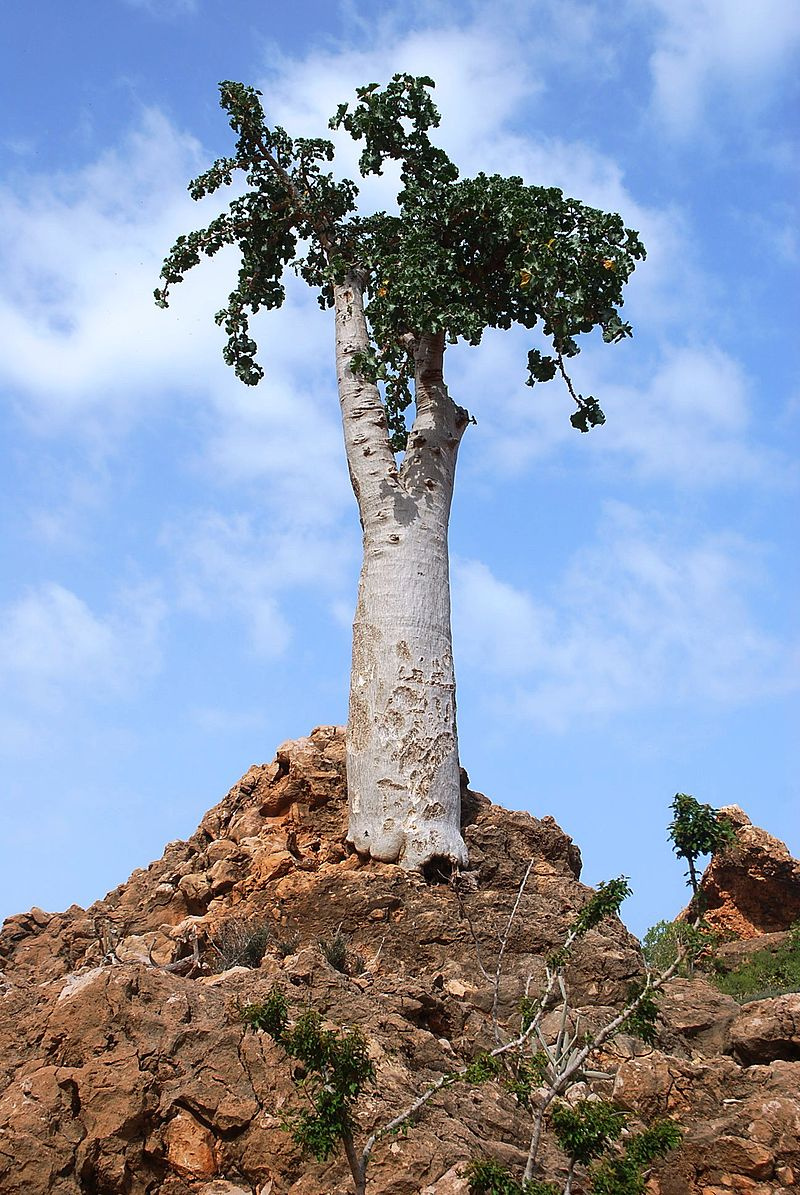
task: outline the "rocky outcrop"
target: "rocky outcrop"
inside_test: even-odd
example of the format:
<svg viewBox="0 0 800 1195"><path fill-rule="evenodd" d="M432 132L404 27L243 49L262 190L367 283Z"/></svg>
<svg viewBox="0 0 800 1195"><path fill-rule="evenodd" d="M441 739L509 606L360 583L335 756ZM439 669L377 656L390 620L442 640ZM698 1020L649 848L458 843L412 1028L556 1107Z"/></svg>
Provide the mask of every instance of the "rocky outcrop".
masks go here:
<svg viewBox="0 0 800 1195"><path fill-rule="evenodd" d="M311 1004L334 1025L359 1025L367 1036L378 1082L358 1104L361 1127L371 1132L431 1083L494 1043L493 1004L499 941L529 862L534 861L504 953L496 1010L500 1023L514 1023L521 994L541 983L544 961L590 893L580 882L580 852L551 819L504 811L464 786L464 835L470 850L469 873L412 875L395 866L362 862L347 849L343 731L321 726L307 738L283 745L272 763L252 768L185 842L170 843L161 858L91 907L52 915L36 909L6 921L0 940L0 1195L345 1195L352 1187L342 1158L319 1164L300 1154L282 1124L297 1095L287 1060L267 1036L242 1029L241 1008L281 985L295 1013ZM800 1176L800 1063L795 1048L797 1005L787 998L741 1009L700 980L674 980L664 1000L659 1050L622 1037L602 1060L614 1077L597 1085L642 1119L657 1113L676 1117L687 1127L685 1146L650 1178L649 1195L715 1195L721 1191L789 1192ZM520 1165L527 1149L531 1121L506 1090L491 1083L445 1087L407 1136L384 1140L370 1162L369 1195L467 1195L462 1164L479 1153ZM618 920L606 920L579 945L567 974L571 995L589 1029L621 1003L642 966L638 945ZM255 967L238 965L229 947L231 926L268 930L265 955ZM347 974L334 969L319 948L341 929L350 941Z"/></svg>
<svg viewBox="0 0 800 1195"><path fill-rule="evenodd" d="M739 939L748 939L785 930L800 919L800 862L792 857L784 843L752 824L747 815L737 806L731 805L718 811L732 823L736 833L736 844L714 855L702 878L700 889L702 906L709 925L723 935Z"/></svg>

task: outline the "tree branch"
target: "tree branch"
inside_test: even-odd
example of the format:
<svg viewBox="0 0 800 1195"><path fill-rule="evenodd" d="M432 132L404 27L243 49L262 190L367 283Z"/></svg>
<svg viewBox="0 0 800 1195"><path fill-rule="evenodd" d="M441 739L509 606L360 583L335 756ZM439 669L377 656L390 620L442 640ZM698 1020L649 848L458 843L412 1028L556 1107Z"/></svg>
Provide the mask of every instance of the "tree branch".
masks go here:
<svg viewBox="0 0 800 1195"><path fill-rule="evenodd" d="M377 385L367 381L352 369L354 355L368 351L370 342L363 305L363 282L356 271L350 271L342 283L335 285L337 377L346 453L352 486L364 521L369 507L379 498L381 485L397 478L396 464L389 443L385 411Z"/></svg>

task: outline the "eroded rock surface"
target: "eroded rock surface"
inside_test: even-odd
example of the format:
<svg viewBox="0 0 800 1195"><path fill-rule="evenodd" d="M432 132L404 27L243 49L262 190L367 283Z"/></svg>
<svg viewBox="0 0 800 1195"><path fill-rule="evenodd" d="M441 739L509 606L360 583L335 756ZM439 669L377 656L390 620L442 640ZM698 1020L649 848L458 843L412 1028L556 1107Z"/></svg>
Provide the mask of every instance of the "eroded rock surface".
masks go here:
<svg viewBox="0 0 800 1195"><path fill-rule="evenodd" d="M402 1108L427 1085L494 1043L492 1005L498 942L530 859L534 864L505 953L497 1014L512 1025L526 984L536 991L548 955L590 892L580 882L580 854L552 819L507 812L464 789L464 829L472 870L458 878L411 875L392 865L364 864L347 851L343 731L321 726L307 738L283 745L272 763L252 768L185 842L170 843L161 858L91 907L52 915L36 909L6 921L0 940L0 1195L344 1195L352 1186L341 1157L322 1165L302 1157L281 1125L296 1096L286 1059L266 1035L243 1031L239 1009L281 984L295 1012L312 1004L336 1025L359 1025L368 1037L379 1080L358 1106L367 1132ZM719 1191L782 1192L800 1180L800 1063L795 1047L797 1003L772 1001L741 1009L701 981L679 980L667 994L659 1051L625 1038L608 1055L616 1099L639 1116L674 1115L687 1127L686 1145L650 1179L650 1195L714 1195ZM479 1153L522 1164L531 1130L528 1117L502 1088L492 1082L478 1087L457 1084L442 1090L407 1136L379 1143L370 1166L369 1195L466 1195L462 1164ZM621 1003L642 965L638 945L618 921L607 921L580 944L568 976L572 997L590 1027ZM218 950L231 917L267 925L271 936L261 966L223 969ZM346 975L334 970L318 949L341 926L361 964Z"/></svg>
<svg viewBox="0 0 800 1195"><path fill-rule="evenodd" d="M720 810L734 826L736 833L736 846L714 855L703 876L700 888L706 919L713 928L736 939L747 939L787 930L800 919L800 862L792 857L785 844L751 822L748 816L737 806L731 805Z"/></svg>

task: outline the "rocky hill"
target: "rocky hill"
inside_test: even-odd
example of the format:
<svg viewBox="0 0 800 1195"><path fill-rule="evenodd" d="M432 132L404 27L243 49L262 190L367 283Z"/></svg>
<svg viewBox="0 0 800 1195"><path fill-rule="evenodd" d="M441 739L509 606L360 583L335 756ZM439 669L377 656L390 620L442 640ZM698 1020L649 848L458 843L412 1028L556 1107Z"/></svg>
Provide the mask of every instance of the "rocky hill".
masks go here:
<svg viewBox="0 0 800 1195"><path fill-rule="evenodd" d="M378 1080L358 1106L364 1130L383 1123L429 1084L494 1044L492 1010L499 941L530 861L534 862L507 942L496 1010L500 1023L513 1023L521 995L541 984L545 960L591 893L580 882L580 852L552 819L505 811L464 786L463 811L472 870L455 880L445 874L411 875L394 866L362 862L347 851L343 731L321 726L310 737L283 745L271 764L254 767L206 817L189 841L169 843L162 857L91 907L52 915L37 909L6 920L0 939L0 1192L4 1195L345 1195L352 1187L342 1158L319 1164L302 1156L281 1124L296 1095L289 1063L267 1035L243 1030L241 1007L264 998L278 982L295 1011L313 1005L334 1025L359 1026L367 1037ZM701 978L672 980L665 995L656 1048L622 1035L602 1060L611 1076L596 1088L642 1120L661 1114L677 1119L685 1129L684 1143L649 1178L649 1195L777 1195L800 1187L800 994L740 1005ZM523 1163L530 1134L530 1118L498 1083L450 1085L432 1100L409 1134L380 1142L369 1165L369 1195L465 1195L464 1163L478 1154ZM578 945L567 973L571 997L590 1029L620 1005L643 966L638 944L617 919L607 919ZM349 939L345 972L331 965L318 944L331 943L339 930ZM265 953L257 967L241 947L254 933ZM727 872L717 908L735 901L735 885ZM744 915L755 933L759 929L752 898ZM795 901L797 870L782 872ZM771 936L787 927L770 913Z"/></svg>

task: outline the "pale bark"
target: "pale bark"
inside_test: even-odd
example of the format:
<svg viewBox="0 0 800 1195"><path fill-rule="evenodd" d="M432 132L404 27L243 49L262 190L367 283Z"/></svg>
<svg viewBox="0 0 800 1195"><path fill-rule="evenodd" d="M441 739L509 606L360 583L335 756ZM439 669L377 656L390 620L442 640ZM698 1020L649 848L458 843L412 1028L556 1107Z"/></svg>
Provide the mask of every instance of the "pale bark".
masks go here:
<svg viewBox="0 0 800 1195"><path fill-rule="evenodd" d="M364 555L353 632L353 651L347 743L347 776L350 811L349 840L360 854L412 869L440 857L458 865L467 861L460 829L460 785L452 647L447 536L458 446L469 416L449 398L442 376L444 345L441 335L423 334L413 346L416 366L416 414L402 466L398 469L388 441L385 414L377 387L351 372L352 354L369 346L358 276L351 275L336 290L337 369L347 460L362 523Z"/></svg>

